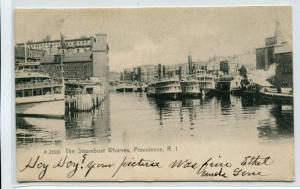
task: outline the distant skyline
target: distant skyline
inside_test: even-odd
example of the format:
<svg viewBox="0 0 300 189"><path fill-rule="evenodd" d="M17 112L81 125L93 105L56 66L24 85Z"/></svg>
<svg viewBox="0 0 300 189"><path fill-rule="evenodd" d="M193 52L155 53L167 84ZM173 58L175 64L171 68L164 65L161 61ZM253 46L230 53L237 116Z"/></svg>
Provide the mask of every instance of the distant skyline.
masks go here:
<svg viewBox="0 0 300 189"><path fill-rule="evenodd" d="M186 62L188 54L192 55L194 60L206 60L210 57L215 55L220 56L228 56L242 53L264 45L265 38L274 35L276 20L280 21L282 32L290 43L292 36L292 28L291 7L286 7L274 6L272 7L230 7L224 8L220 7L182 8L150 8L118 9L35 9L17 10L15 16L15 43L29 41L27 40L39 41L50 35L52 39L60 39L60 31L68 39L94 35L97 33L106 33L108 43L110 48L109 57L110 71L120 71L128 67L145 64L163 64L168 65Z"/></svg>

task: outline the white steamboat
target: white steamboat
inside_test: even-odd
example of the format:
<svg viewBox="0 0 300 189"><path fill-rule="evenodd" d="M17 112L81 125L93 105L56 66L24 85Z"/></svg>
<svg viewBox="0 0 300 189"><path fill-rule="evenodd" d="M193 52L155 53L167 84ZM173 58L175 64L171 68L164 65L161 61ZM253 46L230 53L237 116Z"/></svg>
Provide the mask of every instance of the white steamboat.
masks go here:
<svg viewBox="0 0 300 189"><path fill-rule="evenodd" d="M201 71L196 74L196 78L200 83L199 82L200 86L200 90L203 96L204 95L209 95L209 94L213 93L214 88L215 88L214 76L212 74L208 74L204 72L206 71Z"/></svg>
<svg viewBox="0 0 300 189"><path fill-rule="evenodd" d="M158 98L167 99L178 99L180 96L182 92L180 81L177 79L168 79L166 80L162 80L154 82L148 85L147 90L147 94L151 96L154 96Z"/></svg>
<svg viewBox="0 0 300 189"><path fill-rule="evenodd" d="M64 88L63 83L52 80L48 74L39 69L39 63L21 63L16 66L15 74L16 106L16 116L37 117L60 118L64 117L65 108L64 95Z"/></svg>
<svg viewBox="0 0 300 189"><path fill-rule="evenodd" d="M200 97L201 95L200 86L200 82L198 80L192 79L186 79L188 80L184 80L180 82L182 90L182 94L181 94L185 99L185 97L190 98L188 97L195 98Z"/></svg>

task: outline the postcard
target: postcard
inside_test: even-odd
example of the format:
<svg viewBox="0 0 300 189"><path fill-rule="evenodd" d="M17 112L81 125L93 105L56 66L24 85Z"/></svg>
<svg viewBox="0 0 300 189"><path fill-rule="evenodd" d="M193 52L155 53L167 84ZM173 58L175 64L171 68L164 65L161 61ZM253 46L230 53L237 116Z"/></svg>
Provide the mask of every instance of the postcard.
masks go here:
<svg viewBox="0 0 300 189"><path fill-rule="evenodd" d="M16 9L14 13L14 43L16 139L16 174L18 182L35 181L41 182L46 181L293 181L295 174L294 143L292 16L292 8L288 6L240 6L236 7L108 8L52 9Z"/></svg>

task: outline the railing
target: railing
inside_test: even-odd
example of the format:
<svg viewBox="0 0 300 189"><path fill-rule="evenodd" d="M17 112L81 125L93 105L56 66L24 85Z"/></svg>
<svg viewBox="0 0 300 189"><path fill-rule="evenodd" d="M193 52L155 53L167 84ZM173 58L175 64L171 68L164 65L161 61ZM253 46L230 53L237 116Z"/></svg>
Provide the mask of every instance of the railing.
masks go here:
<svg viewBox="0 0 300 189"><path fill-rule="evenodd" d="M35 88L41 88L50 87L61 86L61 83L55 82L38 82L34 83L24 83L16 84L15 86L16 90L26 89Z"/></svg>

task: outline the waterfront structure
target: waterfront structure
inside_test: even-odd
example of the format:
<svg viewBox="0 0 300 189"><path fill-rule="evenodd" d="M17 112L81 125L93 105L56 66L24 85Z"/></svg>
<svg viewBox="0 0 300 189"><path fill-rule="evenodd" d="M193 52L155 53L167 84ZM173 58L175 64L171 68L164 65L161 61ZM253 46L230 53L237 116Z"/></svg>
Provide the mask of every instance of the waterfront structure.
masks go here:
<svg viewBox="0 0 300 189"><path fill-rule="evenodd" d="M228 60L222 60L224 61L220 61L220 71L224 72L222 73L224 74L228 74L229 72L229 67Z"/></svg>
<svg viewBox="0 0 300 189"><path fill-rule="evenodd" d="M70 53L63 55L62 55L64 71L64 79L68 80L73 79L87 79L93 76L93 59L92 52L81 52L77 53ZM59 54L54 54L56 55L48 54L50 55L46 55L41 61L41 64L45 71L50 74L50 75L53 79L57 80L61 78L61 71L60 73L61 67L60 63L61 55Z"/></svg>
<svg viewBox="0 0 300 189"><path fill-rule="evenodd" d="M60 39L56 40L50 40L50 36L47 36L45 40L39 41L34 42L29 40L26 44L27 48L31 50L41 50L46 52L46 54L56 54L60 52L62 50L63 53L72 52L84 52L91 51L93 47L94 42L96 42L96 36L87 37L83 36L79 38L71 39L64 39L64 37L62 37L62 42ZM26 43L18 43L17 42L16 47L24 47Z"/></svg>
<svg viewBox="0 0 300 189"><path fill-rule="evenodd" d="M142 65L134 67L124 69L123 73L122 71L121 73L123 82L124 81L142 81L144 82L149 81L158 80L159 76L158 71L159 73L159 71L158 65L152 65L148 64L146 65Z"/></svg>
<svg viewBox="0 0 300 189"><path fill-rule="evenodd" d="M230 60L229 74L235 74L233 73L239 74L239 69L242 67L244 67L247 71L249 73L256 71L256 57L255 48L253 51L249 51L242 53L234 55L232 57Z"/></svg>
<svg viewBox="0 0 300 189"><path fill-rule="evenodd" d="M132 81L149 82L167 78L187 79L188 77L207 70L207 62L205 61L193 61L191 55L188 56L188 61L184 63L180 63L172 65L155 64L151 65L151 64L142 65L124 69L120 74L121 79L125 81Z"/></svg>
<svg viewBox="0 0 300 189"><path fill-rule="evenodd" d="M276 49L274 53L275 55L275 60L277 67L276 69L275 84L277 88L280 88L280 92L287 93L291 93L293 90L293 56L292 49L290 46L286 45Z"/></svg>
<svg viewBox="0 0 300 189"><path fill-rule="evenodd" d="M280 28L280 24L277 20L276 24L276 28L273 36L269 37L265 39L265 45L264 47L256 48L256 69L262 69L267 70L271 64L273 64L275 61L275 49L279 47L285 46L287 43L287 41L285 40Z"/></svg>
<svg viewBox="0 0 300 189"><path fill-rule="evenodd" d="M156 65L144 65L146 66L142 67L143 81L150 81L158 79L158 66Z"/></svg>
<svg viewBox="0 0 300 189"><path fill-rule="evenodd" d="M39 61L45 56L46 52L47 51L36 49L31 49L27 47L23 46L19 46L21 47L15 47L15 63L23 63L28 61L31 62L35 62Z"/></svg>
<svg viewBox="0 0 300 189"><path fill-rule="evenodd" d="M203 72L208 73L214 75L217 80L218 76L229 74L234 75L238 74L239 65L244 63L244 59L248 60L248 56L242 59L235 57L226 57L216 56L212 57L207 61L193 61L190 54L187 59L187 62L170 65L154 64L156 65L142 65L124 69L120 74L122 80L127 81L137 81L146 82L153 81L165 78L176 78L180 80L184 80L190 77L195 77L200 74L202 76ZM254 65L251 65L247 61L246 65L248 69L249 65L252 69Z"/></svg>
<svg viewBox="0 0 300 189"><path fill-rule="evenodd" d="M194 74L195 74L205 71L206 73L207 69L207 66L208 62L206 61L195 61L194 64Z"/></svg>
<svg viewBox="0 0 300 189"><path fill-rule="evenodd" d="M100 80L106 92L108 92L109 82L109 63L108 54L109 48L106 40L107 36L106 34L95 34L95 36L78 38L79 39L73 39L65 40L61 34L61 40L46 40L37 42L19 43L16 46L16 48L28 47L30 51L31 50L37 51L41 51L45 52L45 56L40 60L42 68L50 75L51 79L56 80L61 80L62 76L61 67L61 60L64 72L64 79L68 80L73 79L88 79L92 77L98 77Z"/></svg>
<svg viewBox="0 0 300 189"><path fill-rule="evenodd" d="M105 97L102 85L100 82L99 78L93 78L93 77L89 80L76 81L72 80L66 82L66 94L68 97L66 100L67 107L67 111L89 111L96 107L98 107Z"/></svg>
<svg viewBox="0 0 300 189"><path fill-rule="evenodd" d="M31 51L43 51L44 55L41 59L41 64L50 75L52 78L56 79L61 77L56 70L57 64L60 63L60 55L62 54L63 63L69 64L70 68L65 65L67 71L69 69L70 74L66 74L66 78L76 78L80 79L81 77L88 78L92 76L94 77L98 77L102 80L107 80L109 74L108 61L108 54L109 48L106 40L107 36L106 34L95 34L95 36L88 37L84 37L72 39L65 39L62 35L60 40L51 40L47 39L42 41L23 43L17 43L15 48L21 48L25 46ZM84 72L84 69L86 74L80 73L75 73L80 71ZM77 69L75 69L75 65L79 65ZM74 77L75 74L79 77Z"/></svg>

